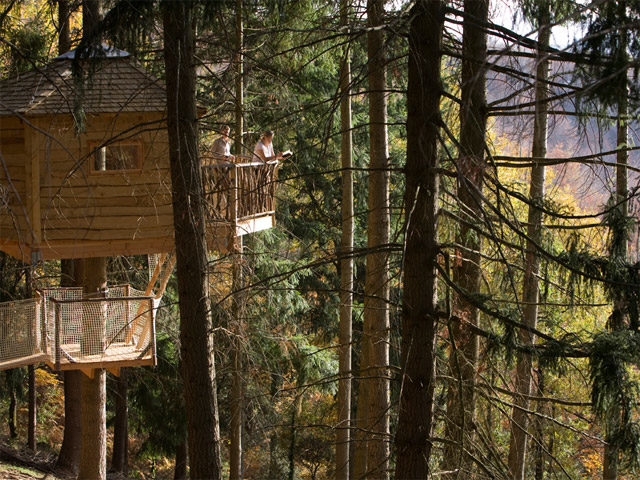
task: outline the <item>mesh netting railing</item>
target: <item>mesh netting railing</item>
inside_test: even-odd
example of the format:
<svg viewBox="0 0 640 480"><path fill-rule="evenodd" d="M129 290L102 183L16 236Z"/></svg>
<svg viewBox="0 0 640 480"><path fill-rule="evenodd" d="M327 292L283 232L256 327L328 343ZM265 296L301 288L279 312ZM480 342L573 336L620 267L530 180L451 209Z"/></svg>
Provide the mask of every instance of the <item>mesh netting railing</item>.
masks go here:
<svg viewBox="0 0 640 480"><path fill-rule="evenodd" d="M0 369L12 368L42 361L47 361L58 369L89 368L108 368L109 364L132 365L155 363L155 313L160 301L149 296L143 296L143 292L125 285L111 287L107 298L82 299L82 288L59 288L41 290L37 298L0 304Z"/></svg>
<svg viewBox="0 0 640 480"><path fill-rule="evenodd" d="M40 308L40 298L23 300L0 303L0 369L8 369L44 360L46 356L42 339L43 327Z"/></svg>
<svg viewBox="0 0 640 480"><path fill-rule="evenodd" d="M69 364L102 364L118 362L133 362L153 359L155 352L155 331L154 326L156 303L152 297L116 296L119 292L110 290L110 297L78 300L58 300L51 298L46 301L47 321L53 342L49 344L48 352L57 369Z"/></svg>

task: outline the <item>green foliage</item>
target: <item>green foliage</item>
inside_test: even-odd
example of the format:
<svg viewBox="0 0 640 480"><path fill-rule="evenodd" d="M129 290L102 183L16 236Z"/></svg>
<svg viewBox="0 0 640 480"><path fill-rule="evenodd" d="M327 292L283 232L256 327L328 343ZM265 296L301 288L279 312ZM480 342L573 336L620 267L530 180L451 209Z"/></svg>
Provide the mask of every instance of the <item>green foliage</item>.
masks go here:
<svg viewBox="0 0 640 480"><path fill-rule="evenodd" d="M540 17L540 10L546 4L550 5L551 23L562 23L567 17L574 18L580 10L580 5L576 2L572 0L518 0L521 9L518 13L534 24L536 28L539 28L538 21Z"/></svg>
<svg viewBox="0 0 640 480"><path fill-rule="evenodd" d="M159 333L157 339L158 365L153 369L131 369L129 377L129 398L130 424L134 431L144 436L145 440L138 453L140 455L156 458L161 455L174 456L177 446L186 440L186 426L183 397L183 389L178 367L179 355L174 340L165 333Z"/></svg>
<svg viewBox="0 0 640 480"><path fill-rule="evenodd" d="M619 204L620 201L615 194L610 197L603 214L603 221L609 228L608 250L613 261L619 264L626 261L625 254L627 247L626 247L631 237L631 232L635 225L635 219L629 215L625 215ZM626 198L624 202L629 201Z"/></svg>
<svg viewBox="0 0 640 480"><path fill-rule="evenodd" d="M577 43L576 49L580 54L591 56L592 60L584 65L580 75L585 83L590 83L587 98L596 98L606 106L616 106L622 93L628 86L632 94L627 98L634 99L638 98L639 89L638 78L638 66L629 61L639 56L640 52L640 39L637 34L637 29L633 28L640 19L640 4L635 0L601 1L594 9L594 14L584 17L587 27L587 34L582 42ZM628 76L627 71L632 65L634 69L633 82Z"/></svg>
<svg viewBox="0 0 640 480"><path fill-rule="evenodd" d="M624 330L602 333L594 338L590 351L590 376L592 383L592 399L594 412L605 422L606 440L626 454L627 461L636 466L640 465L640 426L636 419L638 401L640 392L637 380L631 375L630 366L640 367L640 335L636 332Z"/></svg>
<svg viewBox="0 0 640 480"><path fill-rule="evenodd" d="M12 62L15 73L23 72L32 69L35 65L39 65L45 62L48 52L48 47L50 39L42 35L42 29L32 23L30 23L14 33L13 42L15 46L12 52Z"/></svg>

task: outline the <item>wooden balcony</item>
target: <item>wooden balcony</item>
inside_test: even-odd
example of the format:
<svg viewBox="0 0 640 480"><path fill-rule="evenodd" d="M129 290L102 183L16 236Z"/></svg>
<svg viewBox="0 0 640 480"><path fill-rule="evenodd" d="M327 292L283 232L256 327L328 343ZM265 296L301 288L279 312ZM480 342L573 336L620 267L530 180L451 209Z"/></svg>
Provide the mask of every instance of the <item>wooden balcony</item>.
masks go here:
<svg viewBox="0 0 640 480"><path fill-rule="evenodd" d="M154 365L156 361L155 350L155 317L159 300L127 285L110 286L108 297L87 299L83 297L82 288L51 288L40 291L35 298L11 302L0 303L0 370L44 362L55 370L80 370L89 371L96 368L107 368L116 374L118 369L125 366Z"/></svg>
<svg viewBox="0 0 640 480"><path fill-rule="evenodd" d="M210 250L226 250L220 245L212 245L210 240L230 242L246 234L272 228L275 224L275 208L276 200L275 193L279 161L257 162L243 156L236 163L217 161L211 157L206 157L203 168L203 184ZM227 249L234 248L229 243Z"/></svg>

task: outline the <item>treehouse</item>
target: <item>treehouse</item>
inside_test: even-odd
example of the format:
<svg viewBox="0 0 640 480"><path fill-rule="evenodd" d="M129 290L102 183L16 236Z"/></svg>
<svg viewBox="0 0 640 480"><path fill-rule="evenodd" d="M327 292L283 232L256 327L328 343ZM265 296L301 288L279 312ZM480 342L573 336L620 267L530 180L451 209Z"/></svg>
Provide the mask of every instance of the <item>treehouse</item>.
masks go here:
<svg viewBox="0 0 640 480"><path fill-rule="evenodd" d="M98 257L139 254L162 254L145 293L112 289L103 298L85 299L76 291L56 289L43 292L34 299L0 305L0 369L44 360L59 369L71 368L88 369L101 367L152 363L154 359L154 314L159 295L152 293L155 281L165 282L173 266L170 253L174 250L172 195L164 84L148 73L126 52L108 48L104 56L81 62L82 82L74 76L72 51L39 68L0 82L0 250L26 262L53 259ZM230 251L241 236L274 226L276 162L224 163L202 153L203 197L205 201L207 242L210 251ZM93 318L99 318L98 331L91 334ZM85 345L90 337L94 345Z"/></svg>
<svg viewBox="0 0 640 480"><path fill-rule="evenodd" d="M0 82L0 250L25 261L171 252L173 248L173 219L168 137L166 127L166 96L163 84L148 73L125 52L110 49L104 58L84 62L85 81L75 82L72 72L73 52L57 58L45 66ZM209 250L224 251L233 247L237 237L273 226L276 162L266 164L254 162L223 164L203 154L204 195L208 214L207 229Z"/></svg>

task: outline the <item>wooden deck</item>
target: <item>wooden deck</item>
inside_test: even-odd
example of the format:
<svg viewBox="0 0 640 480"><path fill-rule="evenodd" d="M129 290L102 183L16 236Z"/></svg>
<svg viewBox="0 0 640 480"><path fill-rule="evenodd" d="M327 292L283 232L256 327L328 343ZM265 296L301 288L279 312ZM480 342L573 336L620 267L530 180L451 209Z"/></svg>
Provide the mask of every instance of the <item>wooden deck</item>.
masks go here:
<svg viewBox="0 0 640 480"><path fill-rule="evenodd" d="M55 361L55 354L53 353L46 358L46 363L54 369L65 370L111 369L115 368L131 366L152 365L156 365L156 358L151 345L145 350L137 349L135 345L130 345L123 343L111 344L102 354L90 355L82 354L80 348L80 344L65 344L61 346L61 353L58 367Z"/></svg>
<svg viewBox="0 0 640 480"><path fill-rule="evenodd" d="M6 370L21 367L27 365L31 365L43 362L46 362L49 358L48 354L42 353L39 353L31 355L25 357L21 357L10 360L0 362L0 370Z"/></svg>

